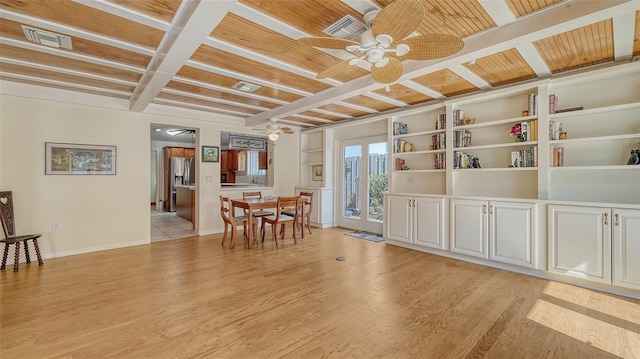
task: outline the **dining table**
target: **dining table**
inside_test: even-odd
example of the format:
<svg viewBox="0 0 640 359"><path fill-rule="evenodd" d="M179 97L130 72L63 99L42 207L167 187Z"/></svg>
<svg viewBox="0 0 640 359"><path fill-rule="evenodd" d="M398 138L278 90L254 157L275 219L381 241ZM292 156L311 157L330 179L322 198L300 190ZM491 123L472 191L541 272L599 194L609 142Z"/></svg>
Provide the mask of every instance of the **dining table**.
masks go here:
<svg viewBox="0 0 640 359"><path fill-rule="evenodd" d="M278 197L263 197L263 198L231 199L233 209L240 208L247 211L247 213L253 213L254 210L275 209L274 215L280 215L277 208L278 204ZM249 215L247 219L247 228L249 228L247 236L247 245L249 249L252 247L253 241L253 231L251 230L253 222L258 219L253 217L255 216ZM300 213L301 220L304 221L304 213ZM304 226L302 226L302 231L304 234ZM302 211L304 210L304 206L302 206ZM304 225L303 221L302 225Z"/></svg>
<svg viewBox="0 0 640 359"><path fill-rule="evenodd" d="M256 210L276 208L278 203L278 198L276 197L269 198L268 196L263 198L232 199L231 200L233 209L240 208L247 211L247 213L253 213L254 210ZM248 249L252 247L253 239L253 231L251 230L253 222L258 219L253 217L255 216L249 215L247 219L247 228L249 228L247 236Z"/></svg>

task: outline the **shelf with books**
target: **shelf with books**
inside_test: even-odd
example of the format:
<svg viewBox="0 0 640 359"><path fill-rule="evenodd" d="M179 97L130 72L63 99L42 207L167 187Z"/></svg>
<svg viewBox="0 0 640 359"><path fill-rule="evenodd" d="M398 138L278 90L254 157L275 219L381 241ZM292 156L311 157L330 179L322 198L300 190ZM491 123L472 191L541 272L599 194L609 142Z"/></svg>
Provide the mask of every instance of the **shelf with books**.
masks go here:
<svg viewBox="0 0 640 359"><path fill-rule="evenodd" d="M425 154L441 153L445 153L447 149L442 149L438 150L427 150L421 151L401 152L393 153L392 156L395 157L407 156Z"/></svg>

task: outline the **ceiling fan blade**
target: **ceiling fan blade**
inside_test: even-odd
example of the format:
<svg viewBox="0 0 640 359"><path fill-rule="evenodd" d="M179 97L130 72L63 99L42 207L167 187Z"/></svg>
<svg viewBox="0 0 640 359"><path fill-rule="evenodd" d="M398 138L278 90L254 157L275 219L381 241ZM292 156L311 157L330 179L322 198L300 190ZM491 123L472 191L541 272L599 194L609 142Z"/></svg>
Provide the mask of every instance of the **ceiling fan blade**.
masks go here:
<svg viewBox="0 0 640 359"><path fill-rule="evenodd" d="M402 74L403 70L401 62L397 58L393 57L389 57L389 61L387 65L383 67L371 66L371 72L372 76L376 82L386 84L395 82Z"/></svg>
<svg viewBox="0 0 640 359"><path fill-rule="evenodd" d="M391 36L396 43L408 36L420 25L424 15L424 9L420 0L398 0L383 8L376 17L372 25L372 31L375 36L382 34L387 34Z"/></svg>
<svg viewBox="0 0 640 359"><path fill-rule="evenodd" d="M293 130L287 127L284 127L280 129L282 133L287 134L293 134L294 132Z"/></svg>
<svg viewBox="0 0 640 359"><path fill-rule="evenodd" d="M408 53L402 57L403 59L426 60L440 58L448 56L458 52L465 46L463 40L456 36L443 34L431 34L412 37L400 42L407 45L411 48Z"/></svg>
<svg viewBox="0 0 640 359"><path fill-rule="evenodd" d="M307 37L305 38L299 38L297 41L310 46L325 48L334 49L340 49L345 50L346 47L354 45L359 47L360 45L358 42L350 40L330 37Z"/></svg>
<svg viewBox="0 0 640 359"><path fill-rule="evenodd" d="M339 74L346 70L351 66L349 63L351 59L347 59L349 60L344 60L324 70L317 74L316 78L319 79L329 78Z"/></svg>

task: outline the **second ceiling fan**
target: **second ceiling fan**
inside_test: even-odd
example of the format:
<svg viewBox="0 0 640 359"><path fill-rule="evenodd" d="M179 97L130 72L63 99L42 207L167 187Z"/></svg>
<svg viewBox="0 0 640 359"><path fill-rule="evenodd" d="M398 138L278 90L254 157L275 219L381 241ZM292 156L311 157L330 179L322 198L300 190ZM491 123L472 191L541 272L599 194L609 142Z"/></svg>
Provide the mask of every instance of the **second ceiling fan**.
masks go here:
<svg viewBox="0 0 640 359"><path fill-rule="evenodd" d="M443 34L434 34L422 35L406 38L418 28L424 16L424 9L420 0L398 0L379 11L375 10L368 12L364 15L365 24L370 27L360 37L360 42L332 37L311 37L298 39L298 41L310 46L333 49L341 49L358 55L358 57L344 60L318 73L316 78L320 79L332 77L363 61L371 63L371 75L376 82L383 84L389 84L398 80L402 74L403 69L400 59L425 60L434 59L448 56L458 52L464 47L464 43L459 37Z"/></svg>

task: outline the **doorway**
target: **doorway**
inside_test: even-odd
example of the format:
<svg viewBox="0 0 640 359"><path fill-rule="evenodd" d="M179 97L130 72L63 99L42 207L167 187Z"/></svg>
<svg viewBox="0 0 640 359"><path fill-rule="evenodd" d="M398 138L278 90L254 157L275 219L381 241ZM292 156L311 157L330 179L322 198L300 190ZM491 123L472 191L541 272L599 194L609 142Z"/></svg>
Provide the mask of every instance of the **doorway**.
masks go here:
<svg viewBox="0 0 640 359"><path fill-rule="evenodd" d="M388 190L388 142L386 136L376 136L361 139L342 141L340 146L341 150L340 212L339 223L341 227L381 234L384 214L383 198L382 193Z"/></svg>

